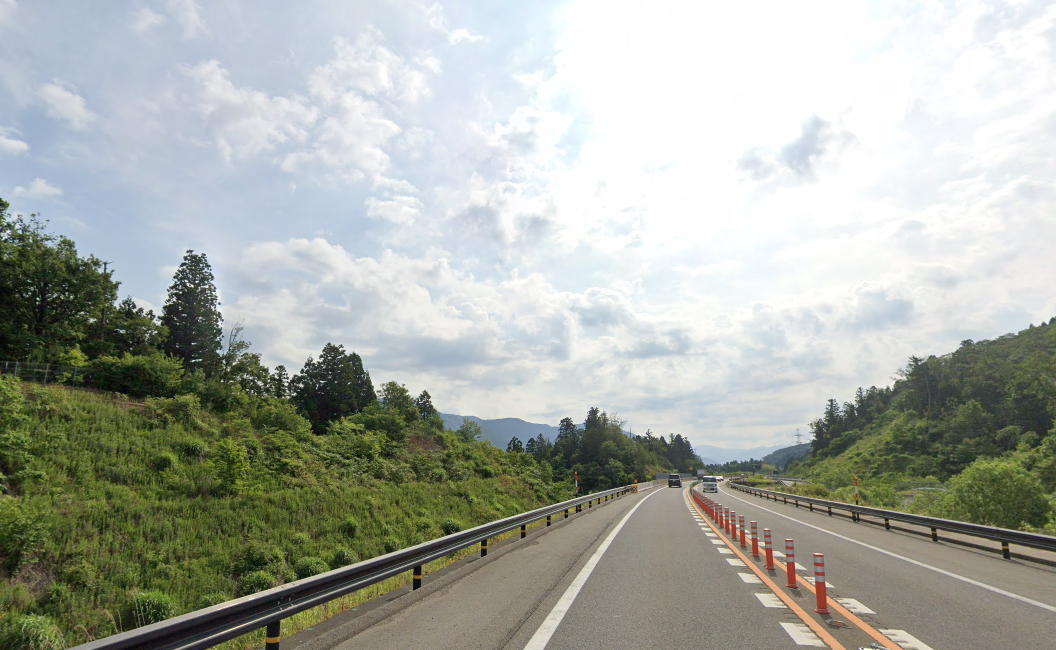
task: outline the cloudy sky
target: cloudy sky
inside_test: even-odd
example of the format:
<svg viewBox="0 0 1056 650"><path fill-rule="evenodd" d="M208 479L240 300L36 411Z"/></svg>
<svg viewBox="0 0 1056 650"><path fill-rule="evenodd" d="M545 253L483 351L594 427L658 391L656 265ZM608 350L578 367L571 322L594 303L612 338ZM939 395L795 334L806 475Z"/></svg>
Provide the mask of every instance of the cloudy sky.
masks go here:
<svg viewBox="0 0 1056 650"><path fill-rule="evenodd" d="M566 414L580 421L591 404L621 414L635 432L681 432L695 443L736 446L784 442L819 414L826 398L848 399L857 385L886 385L908 355L950 352L964 338L991 338L1056 316L1056 10L1050 2L580 2L409 2L140 0L82 3L0 0L0 193L18 213L39 212L85 252L113 262L124 294L157 309L185 249L208 253L229 323L244 317L247 337L268 363L297 368L329 340L361 353L376 384L395 379L417 392L426 387L444 412L555 422Z"/></svg>

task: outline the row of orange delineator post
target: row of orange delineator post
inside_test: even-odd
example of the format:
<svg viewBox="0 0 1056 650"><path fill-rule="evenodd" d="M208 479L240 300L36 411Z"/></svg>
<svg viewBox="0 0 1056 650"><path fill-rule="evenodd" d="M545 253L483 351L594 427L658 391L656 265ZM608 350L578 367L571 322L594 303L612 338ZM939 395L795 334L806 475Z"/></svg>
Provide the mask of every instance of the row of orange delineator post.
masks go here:
<svg viewBox="0 0 1056 650"><path fill-rule="evenodd" d="M733 511L692 490L693 497L706 513L727 535L735 543L739 542L740 548L747 548L747 544L744 515L738 515ZM814 584L816 595L816 612L823 615L828 615L824 555L820 553L814 553ZM788 538L785 542L786 587L790 589L799 589L795 569L794 539ZM765 567L768 571L776 571L773 556L771 529L763 528ZM751 536L751 554L754 559L760 559L757 522L750 520Z"/></svg>

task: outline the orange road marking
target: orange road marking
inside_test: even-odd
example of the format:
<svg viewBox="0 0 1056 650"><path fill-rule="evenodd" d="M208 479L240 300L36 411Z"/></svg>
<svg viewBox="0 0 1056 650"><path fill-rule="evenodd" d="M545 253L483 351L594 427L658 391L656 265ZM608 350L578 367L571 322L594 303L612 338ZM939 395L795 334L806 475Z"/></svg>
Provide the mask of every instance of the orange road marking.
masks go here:
<svg viewBox="0 0 1056 650"><path fill-rule="evenodd" d="M828 600L830 607L852 622L864 632L881 644L888 650L902 650L901 646L895 643L863 621L837 602L834 597ZM816 589L811 583L805 580L798 580L797 583L803 586L812 593L816 595ZM786 563L774 559L775 566L780 565L778 571L782 573L786 571ZM699 507L690 496L690 501L699 511ZM755 569L754 563L750 565ZM742 554L742 559L747 559ZM740 552L734 549L740 556ZM727 545L731 544L726 540Z"/></svg>
<svg viewBox="0 0 1056 650"><path fill-rule="evenodd" d="M747 556L739 551L737 546L721 535L720 537L733 552L739 556L746 566L750 567L755 574L805 623L833 650L846 650L845 646L839 643L819 622L809 615L793 600L776 585L754 562L750 561ZM702 513L699 507L689 494L689 487L685 492L685 496L696 510ZM713 524L705 518L705 522L715 531Z"/></svg>

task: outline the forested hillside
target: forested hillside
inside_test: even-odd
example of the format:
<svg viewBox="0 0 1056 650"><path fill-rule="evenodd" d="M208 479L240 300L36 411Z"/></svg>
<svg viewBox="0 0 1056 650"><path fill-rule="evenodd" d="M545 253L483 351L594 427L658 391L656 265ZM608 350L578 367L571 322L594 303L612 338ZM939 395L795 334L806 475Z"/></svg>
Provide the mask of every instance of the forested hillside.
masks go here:
<svg viewBox="0 0 1056 650"><path fill-rule="evenodd" d="M267 367L242 337L241 321L225 328L207 255L188 250L172 279L160 316L120 297L112 267L92 256L82 257L70 239L50 233L37 216L11 216L0 202L0 367L5 373L0 379L0 647L60 648L128 629L572 496L577 472L580 493L627 484L663 470L699 465L690 443L680 435L627 437L619 418L592 407L580 426L566 416L553 440L542 435L498 449L483 439L479 425L469 420L447 430L425 389L416 396L396 381L376 387L361 356L329 342L292 376L284 366Z"/></svg>
<svg viewBox="0 0 1056 650"><path fill-rule="evenodd" d="M865 479L865 491L876 504L897 505L902 501L895 492L917 486L940 487L914 507L953 517L1006 526L1045 527L1056 533L1052 506L1056 477L1056 317L1047 323L985 341L964 340L956 351L941 356L911 357L891 387L858 389L851 400L842 403L830 398L822 416L811 423L813 439L811 455L787 471L807 474L845 496L855 474Z"/></svg>

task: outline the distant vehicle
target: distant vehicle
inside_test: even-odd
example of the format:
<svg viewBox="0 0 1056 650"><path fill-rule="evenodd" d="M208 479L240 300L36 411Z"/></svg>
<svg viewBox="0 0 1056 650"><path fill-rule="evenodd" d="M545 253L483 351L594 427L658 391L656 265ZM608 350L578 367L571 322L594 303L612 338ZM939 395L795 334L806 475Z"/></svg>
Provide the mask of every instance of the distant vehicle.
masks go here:
<svg viewBox="0 0 1056 650"><path fill-rule="evenodd" d="M673 474L669 474L668 481L668 487L682 487L681 479L680 475L676 473L671 473Z"/></svg>
<svg viewBox="0 0 1056 650"><path fill-rule="evenodd" d="M719 477L709 476L700 477L702 482L701 486L702 492L718 492L718 486Z"/></svg>

